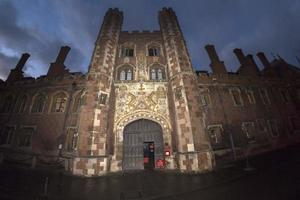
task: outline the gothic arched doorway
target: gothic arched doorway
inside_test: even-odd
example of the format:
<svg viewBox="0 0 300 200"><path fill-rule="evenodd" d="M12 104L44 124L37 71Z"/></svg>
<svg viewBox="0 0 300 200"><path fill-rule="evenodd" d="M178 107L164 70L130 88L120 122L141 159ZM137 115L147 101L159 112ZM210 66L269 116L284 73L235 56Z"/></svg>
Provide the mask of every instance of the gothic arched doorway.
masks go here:
<svg viewBox="0 0 300 200"><path fill-rule="evenodd" d="M150 168L154 168L156 161L163 158L163 134L161 126L157 123L153 121L145 119L139 119L129 124L124 128L123 153L123 170L132 170Z"/></svg>

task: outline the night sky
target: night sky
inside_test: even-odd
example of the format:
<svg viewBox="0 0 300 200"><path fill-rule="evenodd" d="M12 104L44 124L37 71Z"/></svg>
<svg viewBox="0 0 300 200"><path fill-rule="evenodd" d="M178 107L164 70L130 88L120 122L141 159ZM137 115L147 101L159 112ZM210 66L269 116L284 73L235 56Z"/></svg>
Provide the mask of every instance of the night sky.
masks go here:
<svg viewBox="0 0 300 200"><path fill-rule="evenodd" d="M299 66L295 56L300 57L300 0L294 0L0 0L0 78L5 80L9 72L16 64L22 53L27 52L31 54L25 68L25 75L36 77L47 73L49 63L54 61L61 45L68 45L72 48L66 62L71 71L87 72L94 45L105 12L111 7L118 7L124 14L123 30L158 30L158 11L165 7L172 7L176 13L185 37L194 68L202 70L209 70L209 59L203 47L209 43L215 45L220 58L225 61L228 71L236 71L239 65L232 51L235 48L242 48L245 54L255 54L259 51L264 51L269 59L278 54L291 64ZM258 66L262 64L257 61Z"/></svg>

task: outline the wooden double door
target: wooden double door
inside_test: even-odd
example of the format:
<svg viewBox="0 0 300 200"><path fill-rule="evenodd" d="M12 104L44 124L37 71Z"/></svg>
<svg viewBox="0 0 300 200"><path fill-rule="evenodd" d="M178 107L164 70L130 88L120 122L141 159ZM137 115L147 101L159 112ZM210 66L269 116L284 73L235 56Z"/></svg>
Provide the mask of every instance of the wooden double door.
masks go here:
<svg viewBox="0 0 300 200"><path fill-rule="evenodd" d="M158 160L163 159L163 137L162 130L161 126L157 123L150 120L145 119L141 119L133 122L129 124L124 128L123 147L123 170L132 170L151 169L155 168L155 164Z"/></svg>

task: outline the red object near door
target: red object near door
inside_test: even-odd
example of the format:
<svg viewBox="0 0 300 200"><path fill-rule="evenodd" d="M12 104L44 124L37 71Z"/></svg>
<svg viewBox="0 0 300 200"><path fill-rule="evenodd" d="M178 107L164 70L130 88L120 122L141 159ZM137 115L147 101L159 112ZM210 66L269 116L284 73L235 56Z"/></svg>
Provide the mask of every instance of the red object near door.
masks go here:
<svg viewBox="0 0 300 200"><path fill-rule="evenodd" d="M144 164L147 163L149 163L149 157L144 157Z"/></svg>
<svg viewBox="0 0 300 200"><path fill-rule="evenodd" d="M158 159L156 162L156 167L159 168L165 168L165 160L163 159Z"/></svg>

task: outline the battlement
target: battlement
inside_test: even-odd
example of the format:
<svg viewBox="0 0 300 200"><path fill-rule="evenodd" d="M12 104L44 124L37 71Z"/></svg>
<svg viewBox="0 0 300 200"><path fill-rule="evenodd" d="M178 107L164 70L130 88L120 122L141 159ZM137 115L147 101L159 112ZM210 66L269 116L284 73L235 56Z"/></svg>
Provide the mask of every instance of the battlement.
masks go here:
<svg viewBox="0 0 300 200"><path fill-rule="evenodd" d="M158 30L130 30L132 31L125 30L127 31L122 31L121 34L135 35L138 34L158 34L162 33Z"/></svg>

